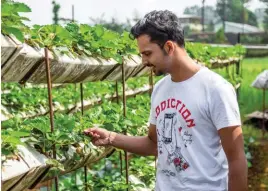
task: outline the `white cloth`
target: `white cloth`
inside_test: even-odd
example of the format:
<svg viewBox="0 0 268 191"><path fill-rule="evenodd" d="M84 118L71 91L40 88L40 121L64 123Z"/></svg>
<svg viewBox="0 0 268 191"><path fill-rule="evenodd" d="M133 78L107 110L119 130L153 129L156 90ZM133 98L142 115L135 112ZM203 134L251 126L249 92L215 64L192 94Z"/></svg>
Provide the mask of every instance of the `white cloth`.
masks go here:
<svg viewBox="0 0 268 191"><path fill-rule="evenodd" d="M262 89L268 89L268 70L264 70L263 72L258 75L254 81L251 86Z"/></svg>
<svg viewBox="0 0 268 191"><path fill-rule="evenodd" d="M232 85L219 75L203 66L197 73L187 80L180 82L173 82L170 75L166 76L157 83L154 89L151 100L151 106L150 123L156 125L157 129L158 145L158 158L156 182L156 191L227 191L228 187L228 165L226 157L222 147L218 133L219 129L231 126L241 125L238 103L237 104L236 94Z"/></svg>

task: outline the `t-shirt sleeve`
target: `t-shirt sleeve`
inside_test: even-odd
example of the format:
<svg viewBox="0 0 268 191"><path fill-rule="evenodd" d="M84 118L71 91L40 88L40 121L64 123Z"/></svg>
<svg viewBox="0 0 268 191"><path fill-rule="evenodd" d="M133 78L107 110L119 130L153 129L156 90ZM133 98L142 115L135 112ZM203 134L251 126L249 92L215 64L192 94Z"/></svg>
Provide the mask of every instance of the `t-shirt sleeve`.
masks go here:
<svg viewBox="0 0 268 191"><path fill-rule="evenodd" d="M150 110L149 123L155 125L156 125L156 115L155 110L153 106L153 102L154 92L153 90L151 97L151 105Z"/></svg>
<svg viewBox="0 0 268 191"><path fill-rule="evenodd" d="M236 93L233 87L230 83L226 82L224 82L213 89L211 95L209 102L209 108L211 116L211 119L218 131L219 129L226 127L233 126L237 126L241 125L241 122L239 108L236 96Z"/></svg>
<svg viewBox="0 0 268 191"><path fill-rule="evenodd" d="M155 111L152 106L152 105L151 103L151 107L149 120L150 124L156 125L156 118Z"/></svg>

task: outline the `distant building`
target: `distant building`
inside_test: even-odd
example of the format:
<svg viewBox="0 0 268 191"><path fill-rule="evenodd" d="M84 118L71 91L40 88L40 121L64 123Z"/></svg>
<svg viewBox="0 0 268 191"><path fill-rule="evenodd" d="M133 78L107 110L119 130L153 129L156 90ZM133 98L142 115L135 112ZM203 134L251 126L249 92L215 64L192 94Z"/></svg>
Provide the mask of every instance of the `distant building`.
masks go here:
<svg viewBox="0 0 268 191"><path fill-rule="evenodd" d="M263 32L263 30L251 25L239 23L229 22L230 21L225 21L225 33L254 33ZM218 22L216 25L215 23L214 32L216 32L220 29L223 28L223 24L222 22Z"/></svg>
<svg viewBox="0 0 268 191"><path fill-rule="evenodd" d="M184 24L194 23L199 24L201 23L202 18L198 16L194 15L185 14L183 15L182 15L178 17L181 23Z"/></svg>
<svg viewBox="0 0 268 191"><path fill-rule="evenodd" d="M189 30L200 31L202 30L202 18L198 16L194 15L193 15L186 14L182 15L178 17L180 21L183 28L188 27L191 29Z"/></svg>

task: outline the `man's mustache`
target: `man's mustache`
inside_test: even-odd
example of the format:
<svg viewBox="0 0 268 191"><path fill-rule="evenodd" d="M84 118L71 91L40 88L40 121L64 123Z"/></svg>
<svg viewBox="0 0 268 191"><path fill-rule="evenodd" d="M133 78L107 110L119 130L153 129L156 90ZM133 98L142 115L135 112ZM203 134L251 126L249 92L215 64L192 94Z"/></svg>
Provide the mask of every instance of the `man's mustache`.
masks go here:
<svg viewBox="0 0 268 191"><path fill-rule="evenodd" d="M145 63L144 65L148 67L154 67L154 65L150 63Z"/></svg>

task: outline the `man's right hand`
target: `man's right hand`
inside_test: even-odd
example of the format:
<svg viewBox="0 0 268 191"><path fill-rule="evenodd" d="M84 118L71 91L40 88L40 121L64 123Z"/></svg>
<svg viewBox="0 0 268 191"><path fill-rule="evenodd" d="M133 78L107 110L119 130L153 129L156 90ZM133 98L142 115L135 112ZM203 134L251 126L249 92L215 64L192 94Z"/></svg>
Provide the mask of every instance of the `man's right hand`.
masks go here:
<svg viewBox="0 0 268 191"><path fill-rule="evenodd" d="M112 145L113 140L115 139L116 133L106 130L106 129L94 127L95 128L89 128L85 130L84 131L85 134L91 137L92 137L92 143L96 146L103 146Z"/></svg>

